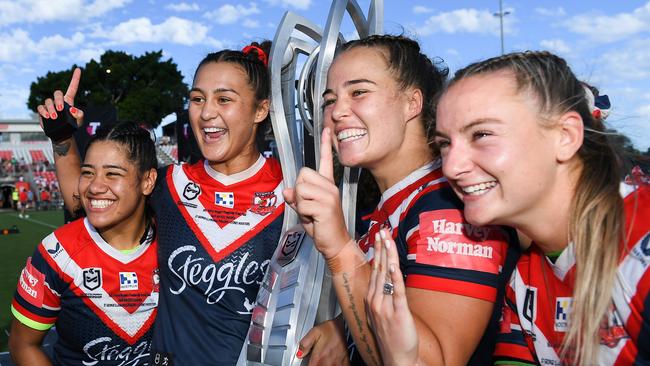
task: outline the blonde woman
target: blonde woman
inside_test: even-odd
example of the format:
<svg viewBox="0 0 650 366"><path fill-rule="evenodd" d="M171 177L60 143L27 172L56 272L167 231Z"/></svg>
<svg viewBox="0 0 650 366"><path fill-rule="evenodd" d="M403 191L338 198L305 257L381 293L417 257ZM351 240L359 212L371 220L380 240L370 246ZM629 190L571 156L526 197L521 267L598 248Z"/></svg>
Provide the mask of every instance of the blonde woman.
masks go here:
<svg viewBox="0 0 650 366"><path fill-rule="evenodd" d="M458 196L463 200L465 219L475 225L510 225L532 238L533 244L520 258L507 290L500 335L495 354L497 364L631 365L649 362L650 346L649 313L646 307L650 280L647 264L650 260L650 187L643 185L623 198L619 192L621 173L620 162L608 140L602 118L595 107L591 90L578 81L564 59L546 52L513 53L473 64L458 72L442 96L438 105L436 142L441 151L444 172Z"/></svg>

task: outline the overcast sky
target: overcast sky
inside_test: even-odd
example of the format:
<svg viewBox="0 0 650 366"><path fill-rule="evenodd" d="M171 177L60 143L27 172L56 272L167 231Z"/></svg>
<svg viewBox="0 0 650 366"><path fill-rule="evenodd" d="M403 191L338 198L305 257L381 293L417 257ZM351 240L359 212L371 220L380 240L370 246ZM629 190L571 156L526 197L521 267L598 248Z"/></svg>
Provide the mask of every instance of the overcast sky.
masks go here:
<svg viewBox="0 0 650 366"><path fill-rule="evenodd" d="M206 53L223 48L240 48L252 40L272 39L279 21L286 11L293 11L323 26L331 3L326 0L188 1L154 0L0 0L0 118L29 118L31 112L26 107L30 83L48 72L68 69L74 64L83 65L92 58L96 59L106 50L120 50L136 55L149 51L163 50L165 57L174 59L189 85L197 63ZM506 51L547 49L565 57L579 77L600 88L601 92L610 96L614 108L607 123L631 138L637 148L644 151L650 147L650 1L565 1L503 0L504 11L510 12L504 19ZM492 15L500 9L498 0L467 0L445 1L419 0L385 0L385 31L389 33L404 33L418 39L427 55L441 57L453 71L471 62L500 54L499 19ZM343 34L349 36L353 34L349 20ZM361 7L366 11L370 0L358 0Z"/></svg>

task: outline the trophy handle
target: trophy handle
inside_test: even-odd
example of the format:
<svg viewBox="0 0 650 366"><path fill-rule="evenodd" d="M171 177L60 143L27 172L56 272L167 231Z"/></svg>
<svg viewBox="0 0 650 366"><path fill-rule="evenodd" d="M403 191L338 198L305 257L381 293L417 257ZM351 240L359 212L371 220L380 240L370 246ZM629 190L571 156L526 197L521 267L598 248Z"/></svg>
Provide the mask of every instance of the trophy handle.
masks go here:
<svg viewBox="0 0 650 366"><path fill-rule="evenodd" d="M324 30L303 17L291 12L285 13L273 41L269 65L271 76L271 120L278 149L278 154L286 187L294 184L299 167L307 165L317 169L323 121L321 93L325 90L327 73L337 46L345 41L340 32L343 17L348 11L360 37L382 32L383 0L371 0L368 21L355 0L334 0ZM298 366L308 362L296 358L299 341L314 325L334 317L337 310L337 305L330 279L325 276L329 272L322 256L316 249L312 240L298 222L297 213L286 207L282 229L283 233L272 258L258 294L248 335L239 358L238 365L267 365ZM345 219L350 234L354 236L356 197L359 169L345 168L341 184L341 196ZM298 55L308 56L298 79L296 96L296 69ZM296 121L296 107L302 121ZM297 31L302 37L293 36ZM309 164L310 157L314 160Z"/></svg>

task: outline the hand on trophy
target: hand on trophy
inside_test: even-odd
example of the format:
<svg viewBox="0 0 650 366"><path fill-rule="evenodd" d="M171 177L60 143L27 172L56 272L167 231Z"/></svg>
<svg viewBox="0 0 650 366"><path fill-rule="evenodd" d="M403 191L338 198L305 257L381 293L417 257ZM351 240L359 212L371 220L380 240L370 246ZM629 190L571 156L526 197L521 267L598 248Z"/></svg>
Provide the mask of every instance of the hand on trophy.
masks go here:
<svg viewBox="0 0 650 366"><path fill-rule="evenodd" d="M288 188L284 190L285 201L296 211L305 230L314 240L316 246L326 259L334 258L344 246L351 240L346 227L342 210L339 191L334 181L331 133L329 128L324 128L321 138L320 161L318 171L308 168L302 168L299 173L294 188Z"/></svg>
<svg viewBox="0 0 650 366"><path fill-rule="evenodd" d="M81 69L77 68L73 72L71 79L65 94L60 90L54 91L53 98L47 98L42 105L37 106L37 110L41 127L45 133L55 144L70 138L75 129L83 123L84 112L79 109L74 107L74 101L79 85L81 73Z"/></svg>
<svg viewBox="0 0 650 366"><path fill-rule="evenodd" d="M418 336L414 320L408 305L405 286L402 273L399 266L399 260L396 246L394 241L388 232L383 229L375 236L373 269L367 296L365 300L369 321L379 346L383 361L385 365L416 365L418 357Z"/></svg>
<svg viewBox="0 0 650 366"><path fill-rule="evenodd" d="M345 365L350 365L348 357L346 341L344 336L343 321L341 318L336 318L324 322L314 327L301 339L297 356L299 359L309 357L308 366Z"/></svg>

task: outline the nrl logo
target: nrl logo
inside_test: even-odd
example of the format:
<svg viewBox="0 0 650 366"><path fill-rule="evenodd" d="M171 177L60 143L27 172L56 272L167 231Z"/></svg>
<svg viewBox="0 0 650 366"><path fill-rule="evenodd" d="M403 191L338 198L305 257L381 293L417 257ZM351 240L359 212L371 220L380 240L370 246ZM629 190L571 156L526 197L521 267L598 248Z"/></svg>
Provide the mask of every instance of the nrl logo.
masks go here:
<svg viewBox="0 0 650 366"><path fill-rule="evenodd" d="M90 291L96 290L97 288L101 287L102 282L101 273L101 268L87 268L83 270L83 286Z"/></svg>
<svg viewBox="0 0 650 366"><path fill-rule="evenodd" d="M305 233L301 231L287 233L286 238L282 247L280 255L278 258L278 263L283 267L292 262L298 254L298 250L303 240Z"/></svg>
<svg viewBox="0 0 650 366"><path fill-rule="evenodd" d="M193 200L200 194L201 190L199 185L193 182L188 182L184 188L183 195L187 200Z"/></svg>

